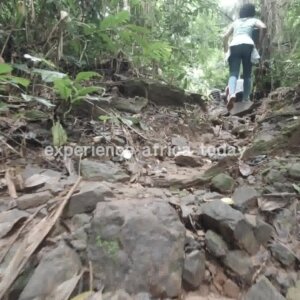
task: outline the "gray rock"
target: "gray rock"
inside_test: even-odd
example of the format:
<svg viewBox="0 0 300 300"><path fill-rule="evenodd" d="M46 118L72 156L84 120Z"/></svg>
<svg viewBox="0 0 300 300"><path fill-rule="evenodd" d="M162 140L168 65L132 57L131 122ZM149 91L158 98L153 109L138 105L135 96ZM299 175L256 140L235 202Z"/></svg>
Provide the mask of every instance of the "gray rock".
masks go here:
<svg viewBox="0 0 300 300"><path fill-rule="evenodd" d="M288 290L286 299L289 300L299 300L300 298L300 280L296 282L295 286L289 288L289 290Z"/></svg>
<svg viewBox="0 0 300 300"><path fill-rule="evenodd" d="M228 250L227 244L225 242L220 236L213 231L209 230L206 233L205 238L206 246L211 253L216 257L219 258L223 257L227 254Z"/></svg>
<svg viewBox="0 0 300 300"><path fill-rule="evenodd" d="M259 249L259 245L255 238L253 228L248 222L242 213L221 201L212 201L201 206L202 211L202 215L201 217L203 226L208 229L215 231L222 235L228 242L236 242L238 246L245 250L251 254L255 254Z"/></svg>
<svg viewBox="0 0 300 300"><path fill-rule="evenodd" d="M75 276L79 274L82 266L79 258L77 254L71 249L64 244L60 244L57 248L53 249L42 258L38 266L35 270L33 274L25 288L22 292L19 299L21 300L44 299L52 293L59 285Z"/></svg>
<svg viewBox="0 0 300 300"><path fill-rule="evenodd" d="M156 297L177 297L181 291L182 274L184 259L185 228L180 221L176 212L168 203L160 200L151 199L149 200L116 201L109 203L98 203L88 236L88 255L93 265L95 283L100 282L105 285L107 291L114 291L120 288L131 294L136 294L140 292L147 292Z"/></svg>
<svg viewBox="0 0 300 300"><path fill-rule="evenodd" d="M91 221L91 216L87 214L77 214L73 216L72 221L73 228L77 229L87 224Z"/></svg>
<svg viewBox="0 0 300 300"><path fill-rule="evenodd" d="M251 258L245 252L237 250L233 250L235 251L230 251L226 256L223 261L224 265L239 276L241 279L248 283L250 283L254 274L254 267Z"/></svg>
<svg viewBox="0 0 300 300"><path fill-rule="evenodd" d="M221 193L231 193L233 189L235 184L234 179L230 176L226 174L221 173L213 178L212 181L212 188L216 190Z"/></svg>
<svg viewBox="0 0 300 300"><path fill-rule="evenodd" d="M254 233L257 240L261 245L266 246L271 239L274 232L274 231L273 227L269 224L259 219L258 218L256 222L256 226L254 229Z"/></svg>
<svg viewBox="0 0 300 300"><path fill-rule="evenodd" d="M64 215L66 217L71 217L78 214L91 212L95 209L98 202L105 201L106 197L112 197L113 195L110 188L102 183L92 182L83 182L80 186L80 192L72 196L65 210Z"/></svg>
<svg viewBox="0 0 300 300"><path fill-rule="evenodd" d="M21 221L26 219L29 215L28 213L17 209L14 209L6 211L0 213L0 238L2 238L8 234L17 223Z"/></svg>
<svg viewBox="0 0 300 300"><path fill-rule="evenodd" d="M244 185L237 188L234 192L233 196L232 196L234 203L235 206L242 211L245 212L247 209L255 207L257 205L257 201L258 193L255 188L248 186Z"/></svg>
<svg viewBox="0 0 300 300"><path fill-rule="evenodd" d="M103 162L88 160L89 159L84 159L81 163L81 172L84 179L89 180L101 181L116 182L125 182L129 180L130 176L123 171L119 166L110 161Z"/></svg>
<svg viewBox="0 0 300 300"><path fill-rule="evenodd" d="M205 274L205 255L204 253L197 250L194 251L186 255L183 272L183 281L187 288L190 289L197 289L200 285L204 278Z"/></svg>
<svg viewBox="0 0 300 300"><path fill-rule="evenodd" d="M291 178L296 180L300 180L300 163L294 163L296 164L292 164L288 169L288 174Z"/></svg>
<svg viewBox="0 0 300 300"><path fill-rule="evenodd" d="M273 184L277 182L281 182L281 183L285 181L284 173L279 170L275 169L271 169L266 175L264 180L269 184Z"/></svg>
<svg viewBox="0 0 300 300"><path fill-rule="evenodd" d="M294 266L294 265L296 261L296 257L295 255L290 249L283 245L279 243L273 243L270 248L272 254L274 258L278 260L282 265L287 267Z"/></svg>
<svg viewBox="0 0 300 300"><path fill-rule="evenodd" d="M16 199L17 207L24 210L37 207L47 203L51 198L53 198L52 194L48 191L44 191L42 192L31 194L25 194Z"/></svg>
<svg viewBox="0 0 300 300"><path fill-rule="evenodd" d="M253 285L245 296L244 300L284 300L285 298L280 294L266 277L261 277L257 282L255 285Z"/></svg>
<svg viewBox="0 0 300 300"><path fill-rule="evenodd" d="M175 162L178 166L187 167L198 167L203 165L203 161L202 161L201 157L194 155L183 154L179 154L175 156Z"/></svg>

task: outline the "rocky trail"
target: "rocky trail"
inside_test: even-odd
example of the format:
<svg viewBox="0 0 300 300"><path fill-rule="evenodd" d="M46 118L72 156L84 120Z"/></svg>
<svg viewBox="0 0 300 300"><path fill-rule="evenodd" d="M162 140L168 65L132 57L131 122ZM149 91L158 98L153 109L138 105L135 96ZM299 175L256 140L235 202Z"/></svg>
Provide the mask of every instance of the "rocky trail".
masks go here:
<svg viewBox="0 0 300 300"><path fill-rule="evenodd" d="M39 300L87 299L120 300L182 299L191 300L212 299L279 300L300 300L300 236L299 232L300 210L300 120L300 86L279 89L247 108L240 107L231 115L226 114L226 106L219 98L206 103L199 95L188 95L181 91L155 84L146 85L141 81L119 82L108 87L108 97L88 99L75 108L70 119L65 121L69 140L68 147L54 151L48 147L51 133L48 129L49 120L18 120L0 116L1 167L0 172L0 299ZM77 148L85 151L78 153L66 152ZM109 149L110 153L97 152Z"/></svg>

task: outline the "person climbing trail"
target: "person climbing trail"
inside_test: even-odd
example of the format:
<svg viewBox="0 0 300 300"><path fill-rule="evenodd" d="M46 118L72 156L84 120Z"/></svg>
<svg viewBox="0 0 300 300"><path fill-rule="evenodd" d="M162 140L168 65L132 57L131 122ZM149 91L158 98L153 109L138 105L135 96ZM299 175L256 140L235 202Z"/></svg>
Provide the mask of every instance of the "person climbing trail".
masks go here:
<svg viewBox="0 0 300 300"><path fill-rule="evenodd" d="M240 11L239 18L230 25L223 38L225 54L227 52L226 58L228 59L230 75L227 90L227 109L230 111L233 107L236 97L236 87L239 76L241 62L243 66L243 101L248 101L250 96L251 88L252 63L256 62L259 57L253 38L253 33L256 28L260 29L259 45L263 37L262 31L266 29L266 25L259 19L255 18L256 12L255 5L251 4L246 4L241 7ZM228 46L229 36L234 35L229 45Z"/></svg>

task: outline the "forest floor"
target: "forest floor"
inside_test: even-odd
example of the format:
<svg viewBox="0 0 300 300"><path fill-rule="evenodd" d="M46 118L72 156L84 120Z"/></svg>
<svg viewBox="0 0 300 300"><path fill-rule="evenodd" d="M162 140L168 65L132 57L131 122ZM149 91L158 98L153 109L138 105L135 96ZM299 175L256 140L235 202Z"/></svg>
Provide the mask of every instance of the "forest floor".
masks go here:
<svg viewBox="0 0 300 300"><path fill-rule="evenodd" d="M299 299L300 289L300 237L299 233L300 209L299 201L300 195L300 86L293 88L280 88L255 104L252 108L237 116L227 114L223 101L210 101L205 108L203 103L167 103L160 100L161 91L145 102L139 94L134 97L135 89L125 94L120 87L110 99L119 110L110 110L104 104L96 109L96 116L102 110L102 121L94 118L95 108L84 102L63 122L70 140L64 148L52 149L48 118L38 120L13 118L9 113L0 117L1 166L0 173L0 298L13 300L46 299L68 299L80 294L77 299L149 300L154 299L245 299L250 300ZM179 100L171 93L164 93L170 102Z"/></svg>

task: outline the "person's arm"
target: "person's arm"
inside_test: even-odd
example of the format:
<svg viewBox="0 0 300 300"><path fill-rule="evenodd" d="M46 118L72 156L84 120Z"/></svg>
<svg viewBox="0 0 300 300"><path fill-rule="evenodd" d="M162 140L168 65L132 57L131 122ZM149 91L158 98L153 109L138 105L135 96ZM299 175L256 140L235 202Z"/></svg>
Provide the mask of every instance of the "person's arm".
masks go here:
<svg viewBox="0 0 300 300"><path fill-rule="evenodd" d="M258 48L262 45L262 43L263 39L265 35L267 26L261 21L257 19L255 25L259 30L259 34L258 45L257 44Z"/></svg>
<svg viewBox="0 0 300 300"><path fill-rule="evenodd" d="M224 52L226 53L228 50L228 43L230 35L233 33L233 25L232 23L224 34L223 37L223 42Z"/></svg>

